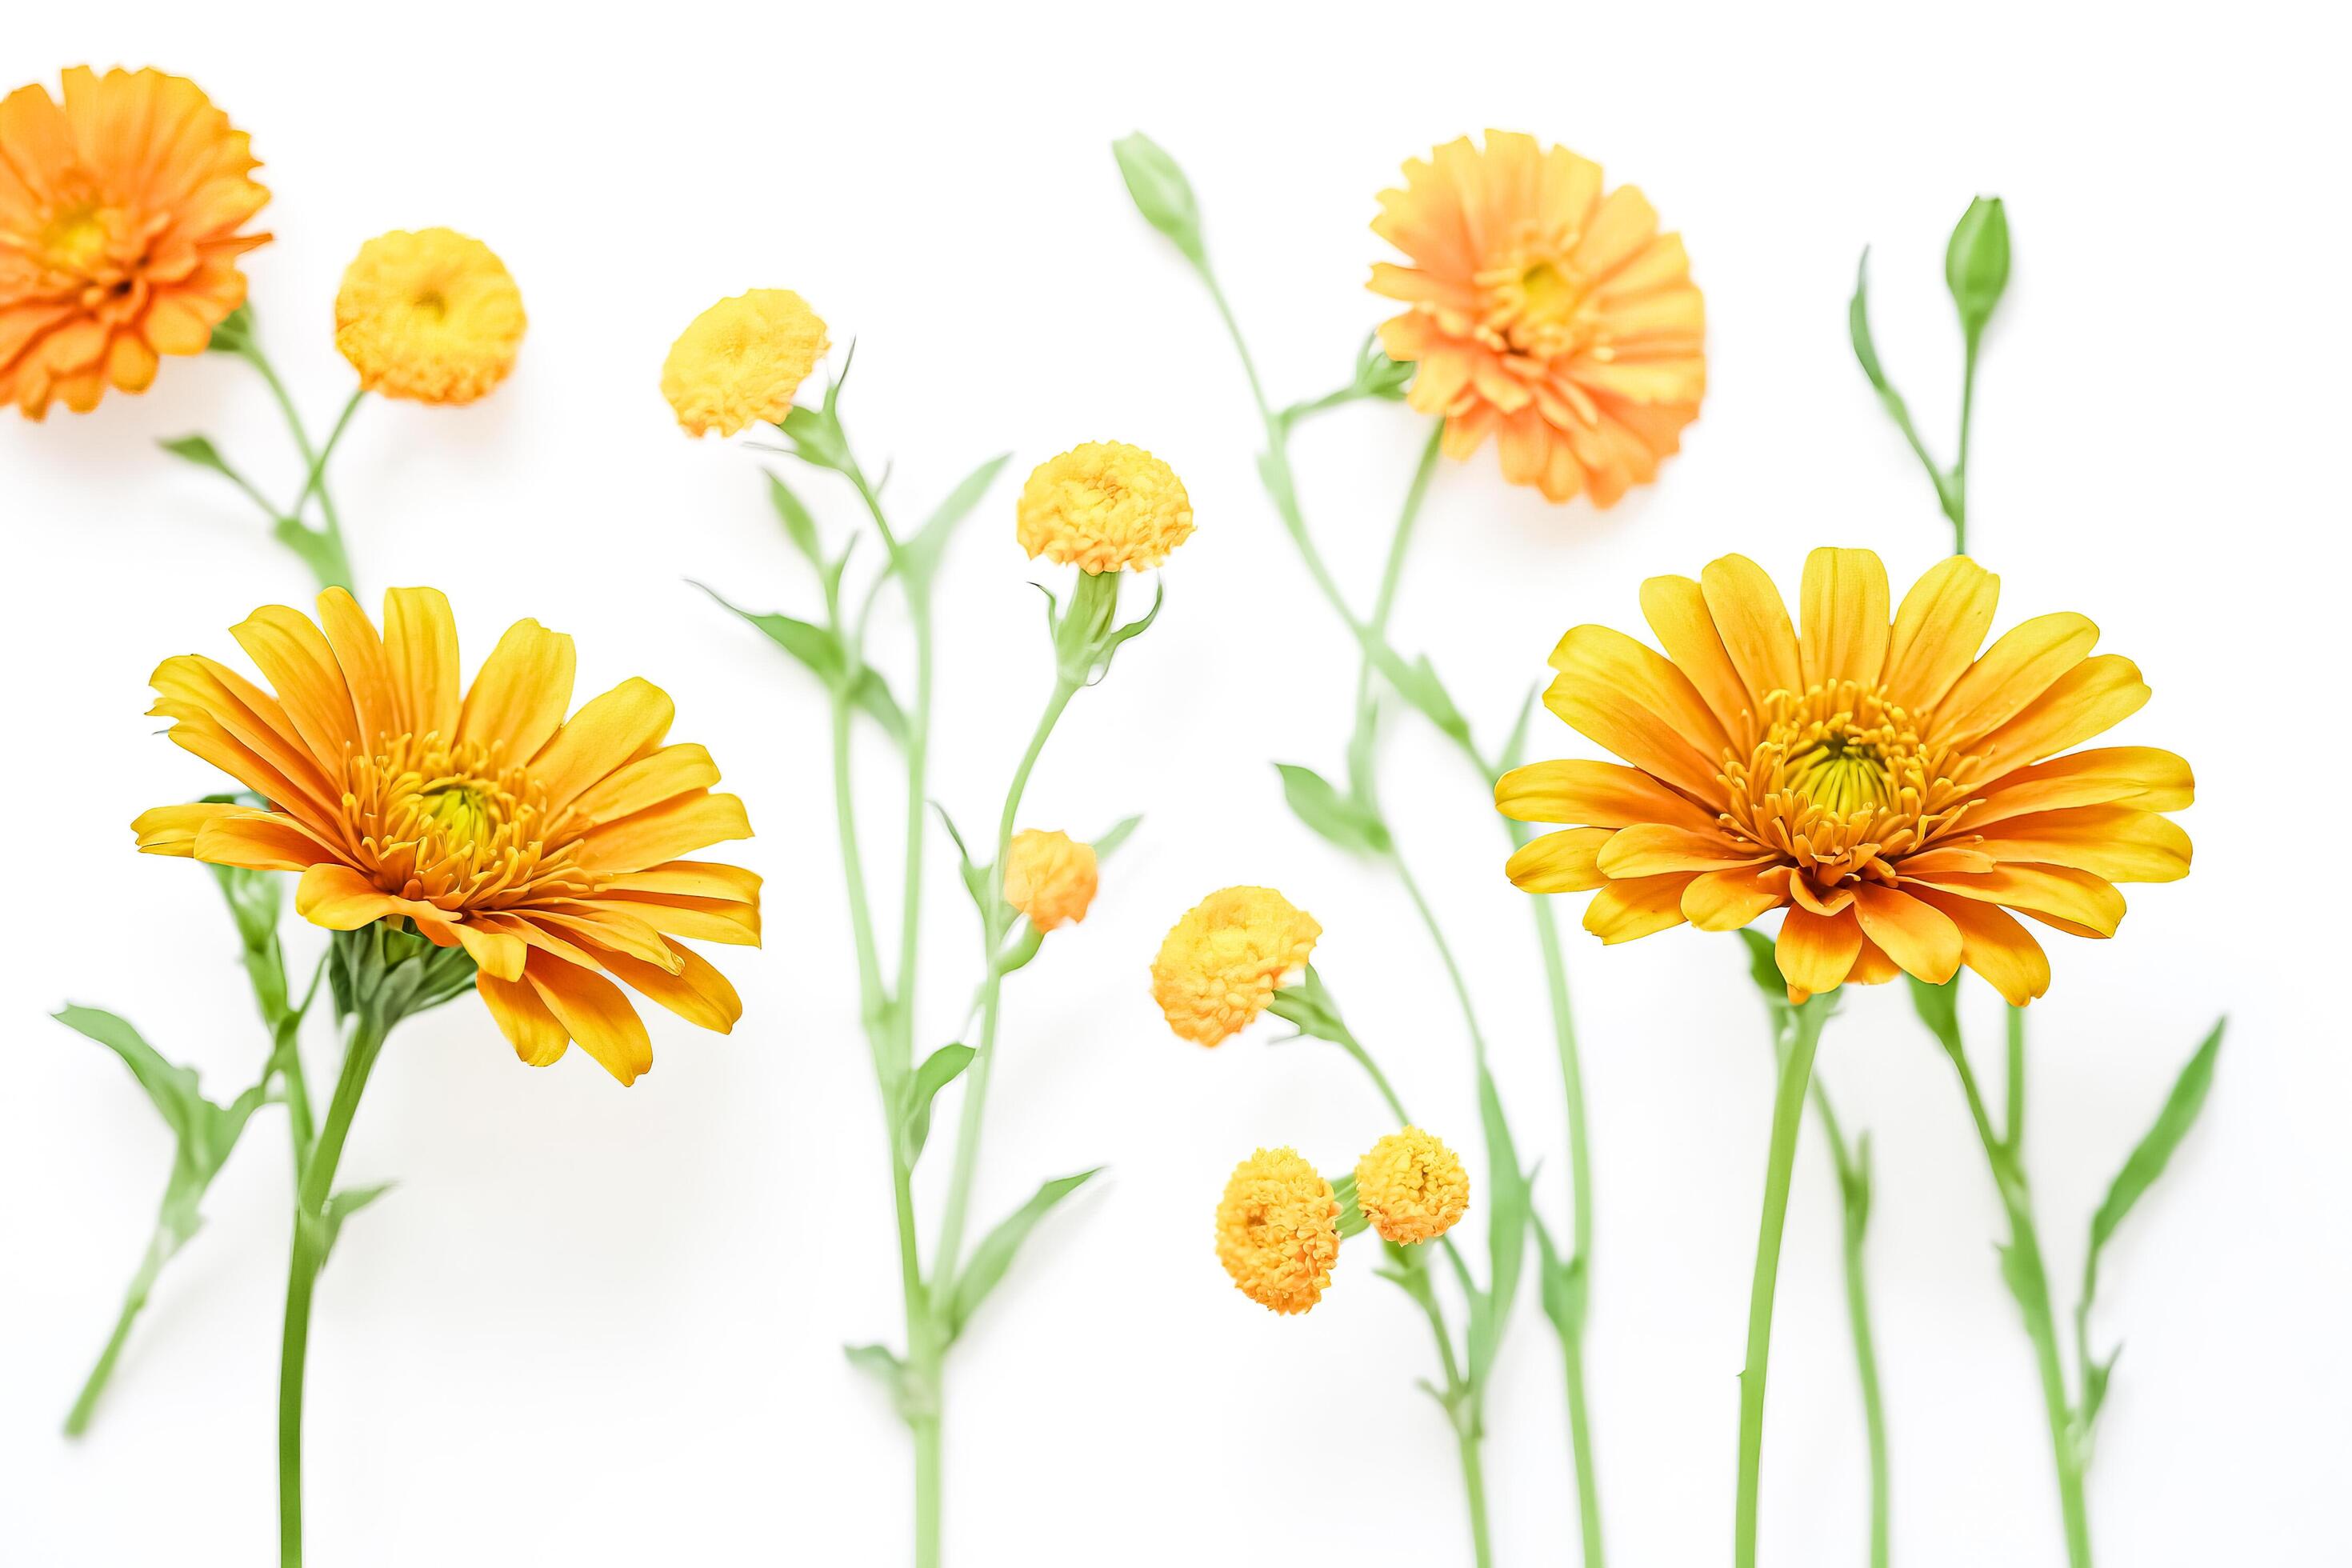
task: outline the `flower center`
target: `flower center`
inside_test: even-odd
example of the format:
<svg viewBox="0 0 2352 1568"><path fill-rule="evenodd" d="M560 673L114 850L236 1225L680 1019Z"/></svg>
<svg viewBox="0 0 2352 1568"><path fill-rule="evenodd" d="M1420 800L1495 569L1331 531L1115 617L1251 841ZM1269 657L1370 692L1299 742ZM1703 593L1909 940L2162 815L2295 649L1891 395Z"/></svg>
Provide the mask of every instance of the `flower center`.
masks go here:
<svg viewBox="0 0 2352 1568"><path fill-rule="evenodd" d="M447 744L437 733L386 738L372 754L347 752L341 806L347 837L361 865L385 891L448 910L499 908L530 895L593 890L593 879L572 867L572 841L549 842L559 822L551 819L544 791L521 765L505 763L502 744Z"/></svg>
<svg viewBox="0 0 2352 1568"><path fill-rule="evenodd" d="M107 259L110 242L110 228L104 210L93 202L87 202L56 212L42 232L41 250L49 266L55 270L88 276L97 271Z"/></svg>
<svg viewBox="0 0 2352 1568"><path fill-rule="evenodd" d="M447 313L447 300L439 289L427 289L418 293L412 301L413 308L417 314L437 323L445 320Z"/></svg>
<svg viewBox="0 0 2352 1568"><path fill-rule="evenodd" d="M1488 308L1479 326L1480 335L1497 350L1543 358L1575 352L1589 337L1589 326L1582 310L1586 294L1584 282L1554 247L1540 246L1525 249L1507 265L1475 274L1475 281L1487 291Z"/></svg>
<svg viewBox="0 0 2352 1568"><path fill-rule="evenodd" d="M1762 737L1745 760L1727 752L1722 777L1729 791L1724 825L1832 884L1853 876L1885 875L1881 863L1916 850L1948 828L1967 803L1977 761L1922 740L1926 720L1890 700L1882 687L1844 681L1812 686L1801 693L1774 691L1763 702Z"/></svg>

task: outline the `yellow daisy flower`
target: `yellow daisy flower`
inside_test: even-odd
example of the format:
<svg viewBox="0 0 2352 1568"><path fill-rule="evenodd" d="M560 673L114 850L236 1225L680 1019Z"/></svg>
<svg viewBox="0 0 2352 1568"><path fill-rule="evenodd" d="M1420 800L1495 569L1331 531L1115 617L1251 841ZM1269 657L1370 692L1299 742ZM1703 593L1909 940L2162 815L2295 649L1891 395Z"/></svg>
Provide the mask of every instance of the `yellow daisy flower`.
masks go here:
<svg viewBox="0 0 2352 1568"><path fill-rule="evenodd" d="M2190 841L2163 813L2189 805L2195 792L2189 764L2171 752L2137 745L2068 752L2137 710L2151 693L2129 658L2091 653L2098 628L2076 613L2046 614L2021 623L1978 654L1994 616L1999 578L1962 555L1934 566L1892 611L1885 567L1869 550L1817 549L1805 564L1800 630L1763 569L1738 554L1714 561L1697 581L1668 575L1644 584L1641 604L1664 655L1606 626L1578 626L1556 647L1547 708L1632 766L1592 761L1542 762L1507 773L1496 787L1498 808L1518 820L1583 825L1536 837L1510 858L1510 879L1536 893L1597 889L1583 925L1610 943L1684 924L1727 931L1786 906L1776 952L1793 998L1907 973L1939 984L1965 963L2018 1006L2045 992L2051 973L2042 948L2009 910L2075 936L2112 936L2126 910L2116 882L2177 880L2189 870Z"/></svg>
<svg viewBox="0 0 2352 1568"><path fill-rule="evenodd" d="M1382 1138L1358 1162L1355 1171L1357 1205L1371 1226L1385 1241L1415 1245L1442 1236L1465 1215L1469 1201L1469 1179L1459 1157L1439 1139L1417 1127L1410 1126Z"/></svg>
<svg viewBox="0 0 2352 1568"><path fill-rule="evenodd" d="M1186 913L1167 934L1151 966L1153 997L1177 1036L1206 1047L1217 1046L1252 1023L1283 985L1302 973L1322 928L1275 889L1243 885L1216 891Z"/></svg>
<svg viewBox="0 0 2352 1568"><path fill-rule="evenodd" d="M1193 515L1185 487L1166 463L1137 447L1117 442L1088 442L1038 465L1025 483L1017 507L1017 538L1031 559L1042 554L1090 574L1156 568L1193 532Z"/></svg>
<svg viewBox="0 0 2352 1568"><path fill-rule="evenodd" d="M1221 1263L1242 1293L1275 1312L1289 1315L1311 1310L1328 1285L1339 1248L1339 1204L1330 1184L1291 1148L1260 1149L1234 1168L1216 1211L1216 1249Z"/></svg>
<svg viewBox="0 0 2352 1568"><path fill-rule="evenodd" d="M698 438L712 430L730 437L753 423L781 423L792 409L796 392L829 347L825 325L797 293L783 289L754 289L716 303L695 318L673 343L662 368L661 387L681 426Z"/></svg>
<svg viewBox="0 0 2352 1568"><path fill-rule="evenodd" d="M1010 839L1003 878L1003 897L1041 932L1082 921L1098 888L1098 868L1095 848L1059 831L1025 830Z"/></svg>
<svg viewBox="0 0 2352 1568"><path fill-rule="evenodd" d="M664 743L674 707L659 688L632 678L567 717L575 665L572 639L526 619L512 626L461 694L456 626L446 598L429 587L388 592L382 634L340 587L320 595L318 623L286 606L265 606L231 631L277 695L202 655L167 658L152 678L172 739L267 799L266 809L212 804L156 807L133 823L141 850L255 869L298 872L297 911L331 931L355 931L379 921L404 922L440 948L461 947L476 961L479 995L524 1062L545 1067L575 1041L625 1085L652 1066L648 1034L615 980L702 1027L727 1033L741 1013L736 992L719 973L677 938L757 945L759 878L735 866L680 858L751 832L740 799L710 792L719 774L703 746Z"/></svg>
<svg viewBox="0 0 2352 1568"><path fill-rule="evenodd" d="M482 242L442 226L417 231L392 231L365 242L343 275L335 301L337 348L359 373L362 388L388 396L437 405L468 405L491 392L511 372L527 323L519 289L501 260Z"/></svg>

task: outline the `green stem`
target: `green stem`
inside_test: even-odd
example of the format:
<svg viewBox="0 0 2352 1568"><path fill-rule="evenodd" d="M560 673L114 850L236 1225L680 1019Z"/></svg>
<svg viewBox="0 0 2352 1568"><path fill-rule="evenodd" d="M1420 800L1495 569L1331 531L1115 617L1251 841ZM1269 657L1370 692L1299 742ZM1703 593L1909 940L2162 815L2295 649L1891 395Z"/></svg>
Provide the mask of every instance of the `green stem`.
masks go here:
<svg viewBox="0 0 2352 1568"><path fill-rule="evenodd" d="M997 962L1011 914L1000 892L1018 811L1031 775L1057 721L1082 684L1084 676L1058 670L1055 687L1012 778L1000 814L994 854L988 874L992 880L982 926L984 972L978 1042L967 1072L956 1149L935 1257L933 1277L941 1283L954 1279L978 1158L1000 1015L1003 973Z"/></svg>
<svg viewBox="0 0 2352 1568"><path fill-rule="evenodd" d="M175 1249L169 1228L159 1222L139 1267L129 1286L113 1331L81 1390L66 1421L64 1431L68 1437L79 1437L87 1431L99 1400L108 1384L135 1321L143 1310L162 1268Z"/></svg>
<svg viewBox="0 0 2352 1568"><path fill-rule="evenodd" d="M1868 1215L1868 1175L1851 1151L1825 1088L1817 1077L1812 1086L1813 1103L1832 1152L1842 1195L1843 1272L1851 1334L1865 1419L1870 1476L1870 1563L1873 1568L1886 1568L1889 1560L1891 1487L1885 1421L1865 1272L1864 1249Z"/></svg>
<svg viewBox="0 0 2352 1568"><path fill-rule="evenodd" d="M1480 1441L1475 1431L1465 1430L1458 1433L1458 1444L1473 1540L1475 1562L1478 1568L1490 1568L1492 1555Z"/></svg>
<svg viewBox="0 0 2352 1568"><path fill-rule="evenodd" d="M278 537L310 566L322 590L339 585L350 590L355 584L337 511L324 479L325 464L363 394L356 391L339 418L328 446L322 449L313 444L289 390L257 340L248 333L237 338L234 351L259 373L281 412L307 471L305 486L292 511L278 516ZM319 500L324 526L314 531L301 521L302 509L314 493Z"/></svg>
<svg viewBox="0 0 2352 1568"><path fill-rule="evenodd" d="M335 1172L365 1084L386 1037L390 1024L373 1007L364 1005L356 1016L339 1080L325 1120L302 1172L298 1196L281 1353L278 1447L281 1568L298 1568L302 1560L301 1436L307 1346L313 1293L329 1242L328 1210Z"/></svg>
<svg viewBox="0 0 2352 1568"><path fill-rule="evenodd" d="M1967 484L1971 430L1974 384L1979 345L1979 331L1972 330L1966 331L1963 387L1957 455L1948 485L1938 485L1939 492L1953 530L1953 554L1967 554Z"/></svg>
<svg viewBox="0 0 2352 1568"><path fill-rule="evenodd" d="M2015 1079L2010 1090L2017 1119L2005 1135L1995 1131L1962 1042L1955 1037L1943 1041L1958 1075L2010 1226L2011 1240L2003 1254L2003 1275L2019 1302L2032 1346L2049 1427L2070 1568L2090 1568L2092 1562L2082 1448L2075 1436L2075 1415L2059 1351L2057 1325L2017 1137L2022 1123L2022 1033L2012 1008L2011 1037Z"/></svg>
<svg viewBox="0 0 2352 1568"><path fill-rule="evenodd" d="M937 1568L941 1560L942 1423L937 1412L910 1419L916 1455L916 1568Z"/></svg>
<svg viewBox="0 0 2352 1568"><path fill-rule="evenodd" d="M1735 1534L1736 1568L1755 1568L1767 1371L1778 1268L1796 1149L1820 1036L1830 1008L1829 995L1813 996L1799 1009L1790 1047L1782 1057L1774 1100L1765 1187L1751 1288L1745 1366L1742 1375Z"/></svg>

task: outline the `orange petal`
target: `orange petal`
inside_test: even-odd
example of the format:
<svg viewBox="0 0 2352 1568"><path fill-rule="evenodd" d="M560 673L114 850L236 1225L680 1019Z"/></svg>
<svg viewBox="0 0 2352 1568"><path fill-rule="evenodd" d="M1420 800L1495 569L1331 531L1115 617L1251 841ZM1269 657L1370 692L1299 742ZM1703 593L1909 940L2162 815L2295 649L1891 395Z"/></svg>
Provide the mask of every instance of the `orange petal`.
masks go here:
<svg viewBox="0 0 2352 1568"><path fill-rule="evenodd" d="M1602 761L1559 760L1530 763L1506 773L1496 785L1496 806L1503 815L1517 820L1617 827L1661 822L1696 829L1713 828L1716 817L1642 770Z"/></svg>
<svg viewBox="0 0 2352 1568"><path fill-rule="evenodd" d="M761 931L758 905L736 900L708 899L649 893L632 898L614 896L608 888L600 889L592 901L600 908L610 908L665 935L737 945L759 946Z"/></svg>
<svg viewBox="0 0 2352 1568"><path fill-rule="evenodd" d="M1719 759L1728 748L1728 739L1687 678L1662 656L1619 631L1590 625L1572 628L1557 647L1549 661L1559 674L1546 692L1545 704L1553 713L1598 743L1688 794L1704 798L1718 791Z"/></svg>
<svg viewBox="0 0 2352 1568"><path fill-rule="evenodd" d="M345 746L357 742L356 720L343 674L323 633L308 617L285 605L266 605L230 630L272 687L294 727L330 778L340 778Z"/></svg>
<svg viewBox="0 0 2352 1568"><path fill-rule="evenodd" d="M1581 827L1559 830L1537 837L1515 850L1507 863L1506 873L1514 885L1528 892L1543 894L1588 890L1602 886L1609 879L1598 868L1597 858L1615 830L1602 827Z"/></svg>
<svg viewBox="0 0 2352 1568"><path fill-rule="evenodd" d="M1990 904L1917 887L1909 889L1917 898L1937 909L1957 925L1962 937L1962 963L1990 984L2012 1006L2023 1006L2045 993L2052 978L2047 956L2032 933L2004 910Z"/></svg>
<svg viewBox="0 0 2352 1568"><path fill-rule="evenodd" d="M2084 805L2125 805L2148 811L2179 810L2194 803L2194 777L2189 763L2174 752L2153 747L2127 746L2099 748L2054 758L2011 773L1984 790L1982 799L1969 808L1960 821L1963 826L1972 828L2030 813Z"/></svg>
<svg viewBox="0 0 2352 1568"><path fill-rule="evenodd" d="M477 975L477 989L499 1027L526 1066L547 1067L562 1058L569 1042L569 1032L529 983L520 978L506 981L485 972Z"/></svg>
<svg viewBox="0 0 2352 1568"><path fill-rule="evenodd" d="M1699 583L1687 577L1666 575L1647 579L1641 587L1641 605L1644 616L1668 658L1685 673L1738 750L1752 745L1755 738L1757 700L1726 651Z"/></svg>
<svg viewBox="0 0 2352 1568"><path fill-rule="evenodd" d="M2188 876L2192 847L2187 832L2163 816L2128 806L2086 806L2019 816L1998 824L1974 847L1998 860L2035 862L2072 868L2114 882L2168 882Z"/></svg>
<svg viewBox="0 0 2352 1568"><path fill-rule="evenodd" d="M1958 926L1937 909L1902 890L1865 881L1857 884L1855 910L1863 933L1905 971L1936 985L1951 979L1961 963L1963 941Z"/></svg>
<svg viewBox="0 0 2352 1568"><path fill-rule="evenodd" d="M513 934L468 922L455 922L452 927L458 942L476 963L478 973L510 983L520 982L528 951L525 942Z"/></svg>
<svg viewBox="0 0 2352 1568"><path fill-rule="evenodd" d="M642 679L633 678L586 703L562 725L531 762L533 778L546 788L551 808L561 808L599 781L651 752L662 742L675 715L674 704L664 690ZM671 793L716 782L715 768L709 780Z"/></svg>
<svg viewBox="0 0 2352 1568"><path fill-rule="evenodd" d="M1851 680L1868 686L1878 682L1885 668L1890 636L1888 580L1882 562L1871 550L1823 547L1809 553L1801 587L1801 664L1807 685Z"/></svg>
<svg viewBox="0 0 2352 1568"><path fill-rule="evenodd" d="M1697 929L1711 931L1727 931L1738 929L1788 902L1790 876L1787 867L1738 868L1706 872L1692 879L1681 897L1681 909L1685 918Z"/></svg>
<svg viewBox="0 0 2352 1568"><path fill-rule="evenodd" d="M650 1040L643 1023L619 988L602 975L537 951L527 963L524 978L569 1035L624 1086L632 1083L653 1065Z"/></svg>
<svg viewBox="0 0 2352 1568"><path fill-rule="evenodd" d="M1975 658L1991 625L1998 601L1999 578L1965 556L1950 556L1925 574L1906 595L1896 612L1885 664L1885 683L1895 700L1916 714L1937 705Z"/></svg>
<svg viewBox="0 0 2352 1568"><path fill-rule="evenodd" d="M1750 691L1761 696L1779 690L1800 692L1803 689L1801 654L1795 631L1779 591L1763 569L1747 557L1732 553L1712 563L1701 573L1702 592L1727 656Z"/></svg>
<svg viewBox="0 0 2352 1568"><path fill-rule="evenodd" d="M204 826L230 816L250 813L250 807L215 803L160 806L142 813L131 824L139 852L184 858L194 857L195 840Z"/></svg>
<svg viewBox="0 0 2352 1568"><path fill-rule="evenodd" d="M1695 879L1685 873L1607 883L1590 901L1583 921L1584 929L1609 945L1663 931L1685 922L1681 903L1684 891Z"/></svg>
<svg viewBox="0 0 2352 1568"><path fill-rule="evenodd" d="M1928 889L1982 902L2004 906L2078 934L2111 938L2126 911L2126 900L2111 883L2091 873L2055 866L2004 862L1983 875L1939 872L1915 879Z"/></svg>
<svg viewBox="0 0 2352 1568"><path fill-rule="evenodd" d="M1933 739L1964 745L1993 731L2020 712L2086 657L2099 635L2095 625L2078 613L2060 612L2034 617L2009 630L1954 682L1946 699L1936 708Z"/></svg>
<svg viewBox="0 0 2352 1568"><path fill-rule="evenodd" d="M701 899L726 899L757 904L762 881L758 874L741 868L723 863L677 860L607 878L602 885L605 888L634 892L672 894Z"/></svg>
<svg viewBox="0 0 2352 1568"><path fill-rule="evenodd" d="M291 817L267 813L244 812L215 818L198 833L194 848L195 858L208 863L260 870L304 871L315 864L335 858L332 851Z"/></svg>
<svg viewBox="0 0 2352 1568"><path fill-rule="evenodd" d="M1834 916L1817 915L1800 906L1788 910L1776 943L1776 960L1791 991L1815 994L1832 990L1843 983L1856 962L1863 942L1862 929L1851 911Z"/></svg>
<svg viewBox="0 0 2352 1568"><path fill-rule="evenodd" d="M608 949L591 947L599 963L618 979L677 1016L700 1027L722 1034L729 1034L743 1012L740 997L727 978L699 955L684 949L677 950L684 963L676 974Z"/></svg>
<svg viewBox="0 0 2352 1568"><path fill-rule="evenodd" d="M751 830L741 801L736 795L702 794L677 797L643 812L598 826L579 840L578 865L591 873L635 870L657 864L720 841L751 837Z"/></svg>
<svg viewBox="0 0 2352 1568"><path fill-rule="evenodd" d="M1847 984L1886 984L1905 971L1884 951L1865 937L1862 943L1853 965L1847 977Z"/></svg>
<svg viewBox="0 0 2352 1568"><path fill-rule="evenodd" d="M318 863L306 868L297 888L296 912L316 924L336 931L356 931L384 916L420 910L428 916L437 917L441 912L428 905L417 905L384 893L351 867L337 863Z"/></svg>
<svg viewBox="0 0 2352 1568"><path fill-rule="evenodd" d="M720 774L706 748L697 743L680 743L663 748L616 769L581 793L571 804L574 820L589 822L608 821L636 814L677 796L708 789L719 782Z"/></svg>
<svg viewBox="0 0 2352 1568"><path fill-rule="evenodd" d="M1648 823L1618 830L1598 858L1601 868L1611 879L1626 879L1679 872L1709 872L1733 866L1756 866L1772 858L1751 844L1739 843L1717 829L1696 830Z"/></svg>
<svg viewBox="0 0 2352 1568"><path fill-rule="evenodd" d="M420 587L390 589L385 594L383 643L394 686L402 699L402 726L418 736L435 732L446 741L456 737L460 710L459 649L455 619L446 597L437 589Z"/></svg>
<svg viewBox="0 0 2352 1568"><path fill-rule="evenodd" d="M350 694L362 749L373 749L405 731L404 710L383 639L347 590L335 586L320 594L318 603L320 626L343 675Z"/></svg>
<svg viewBox="0 0 2352 1568"><path fill-rule="evenodd" d="M2133 661L2116 654L2084 659L2049 687L2042 695L1980 742L1978 747L1999 768L2013 768L2040 760L2101 733L2140 709L2151 693Z"/></svg>
<svg viewBox="0 0 2352 1568"><path fill-rule="evenodd" d="M519 760L532 757L558 730L570 701L575 668L574 647L571 637L551 631L528 617L510 626L477 676L463 702L458 721L457 739L490 743L503 741L507 756Z"/></svg>

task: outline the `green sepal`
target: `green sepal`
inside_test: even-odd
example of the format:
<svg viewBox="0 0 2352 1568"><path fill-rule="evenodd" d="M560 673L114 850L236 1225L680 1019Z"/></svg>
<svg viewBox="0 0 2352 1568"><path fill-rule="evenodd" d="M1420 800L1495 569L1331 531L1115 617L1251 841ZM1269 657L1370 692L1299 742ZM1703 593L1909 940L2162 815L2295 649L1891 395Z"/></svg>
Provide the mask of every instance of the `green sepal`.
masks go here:
<svg viewBox="0 0 2352 1568"><path fill-rule="evenodd" d="M1957 1011L1957 979L1938 984L1923 981L1915 976L1906 975L1916 1015L1947 1050L1957 1054L1963 1050L1963 1046Z"/></svg>
<svg viewBox="0 0 2352 1568"><path fill-rule="evenodd" d="M1783 1026L1792 1018L1794 1009L1788 997L1787 983L1779 967L1774 940L1751 927L1741 927L1738 933L1748 951L1750 979L1764 1000L1769 1013L1777 1029Z"/></svg>
<svg viewBox="0 0 2352 1568"><path fill-rule="evenodd" d="M1375 808L1354 794L1344 795L1315 771L1299 764L1276 763L1287 805L1301 822L1328 841L1343 849L1363 854L1387 855L1394 845L1390 831Z"/></svg>
<svg viewBox="0 0 2352 1568"><path fill-rule="evenodd" d="M1311 963L1297 981L1276 990L1266 1005L1265 1011L1292 1024L1301 1037L1316 1038L1340 1046L1353 1052L1360 1049L1344 1022L1335 998Z"/></svg>
<svg viewBox="0 0 2352 1568"><path fill-rule="evenodd" d="M957 1043L938 1047L902 1080L904 1099L896 1121L901 1163L912 1168L927 1142L934 1100L939 1092L963 1072L976 1055L971 1047Z"/></svg>
<svg viewBox="0 0 2352 1568"><path fill-rule="evenodd" d="M1008 1270L1017 1251L1037 1223L1054 1207L1101 1171L1097 1167L1044 1183L1028 1201L992 1229L974 1250L955 1279L947 1310L947 1335L951 1340L958 1336Z"/></svg>
<svg viewBox="0 0 2352 1568"><path fill-rule="evenodd" d="M1187 177L1172 157L1139 130L1113 142L1112 150L1129 192L1141 216L1177 247L1197 267L1206 267L1206 256L1197 200Z"/></svg>
<svg viewBox="0 0 2352 1568"><path fill-rule="evenodd" d="M205 348L211 352L242 353L248 348L255 325L254 314L248 302L242 302L213 329Z"/></svg>
<svg viewBox="0 0 2352 1568"><path fill-rule="evenodd" d="M1350 1173L1342 1175L1331 1183L1334 1197L1339 1206L1337 1227L1339 1237L1343 1241L1363 1233L1370 1228L1370 1222L1363 1214L1358 1201L1356 1177Z"/></svg>
<svg viewBox="0 0 2352 1568"><path fill-rule="evenodd" d="M1413 362L1398 361L1389 356L1377 331L1369 334L1359 349L1351 388L1358 397L1389 401L1402 401L1417 367Z"/></svg>

